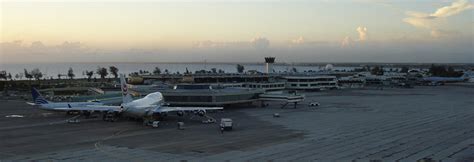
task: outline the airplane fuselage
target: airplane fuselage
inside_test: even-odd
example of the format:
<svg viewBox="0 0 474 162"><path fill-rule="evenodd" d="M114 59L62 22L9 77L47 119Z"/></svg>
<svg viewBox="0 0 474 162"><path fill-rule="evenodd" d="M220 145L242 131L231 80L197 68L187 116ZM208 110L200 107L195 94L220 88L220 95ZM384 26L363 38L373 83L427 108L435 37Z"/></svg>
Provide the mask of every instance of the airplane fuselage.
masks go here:
<svg viewBox="0 0 474 162"><path fill-rule="evenodd" d="M124 107L123 114L125 116L133 117L137 118L139 118L152 114L146 114L152 111L153 109L157 108L161 105L163 98L161 93L159 92L154 92L156 93L151 93L140 99L134 100L130 102L122 104L123 109Z"/></svg>
<svg viewBox="0 0 474 162"><path fill-rule="evenodd" d="M440 83L453 82L463 82L467 80L467 78L463 76L461 77L429 77L423 78L423 81L427 81L435 83L440 82Z"/></svg>
<svg viewBox="0 0 474 162"><path fill-rule="evenodd" d="M72 103L66 102L56 102L54 103L40 104L39 106L41 109L50 110L56 111L55 108L59 108L76 107L84 107L94 105L103 105L102 103L92 102L70 102ZM59 111L64 111L62 110L56 110Z"/></svg>

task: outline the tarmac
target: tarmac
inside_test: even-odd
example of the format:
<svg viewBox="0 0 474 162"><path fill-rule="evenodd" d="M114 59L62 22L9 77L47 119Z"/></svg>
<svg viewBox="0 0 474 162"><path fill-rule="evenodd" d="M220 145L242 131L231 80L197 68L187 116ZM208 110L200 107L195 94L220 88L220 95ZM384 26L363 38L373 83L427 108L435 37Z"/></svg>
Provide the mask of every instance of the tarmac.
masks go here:
<svg viewBox="0 0 474 162"><path fill-rule="evenodd" d="M234 119L234 130L221 133L218 124L202 124L200 119L191 119L187 117L170 117L157 128L143 126L141 122L122 119L117 122L106 122L98 118L86 119L80 118L81 123L66 123L67 119L73 117L60 113L40 110L26 104L22 101L0 100L0 161L77 161L81 160L90 161L241 161L371 161L375 160L390 161L415 161L425 159L448 161L474 161L474 86L448 86L416 87L412 89L386 88L382 90L376 89L359 89L333 90L317 92L307 92L305 102L299 104L295 110L291 104L281 109L281 103L269 102L269 106L263 107L247 105L229 108L223 111L207 114L218 119L225 117ZM177 130L177 121L185 122L185 130ZM308 102L318 102L322 105L316 107L309 107ZM273 113L279 113L281 117L277 118L273 117ZM22 115L14 117L8 115Z"/></svg>

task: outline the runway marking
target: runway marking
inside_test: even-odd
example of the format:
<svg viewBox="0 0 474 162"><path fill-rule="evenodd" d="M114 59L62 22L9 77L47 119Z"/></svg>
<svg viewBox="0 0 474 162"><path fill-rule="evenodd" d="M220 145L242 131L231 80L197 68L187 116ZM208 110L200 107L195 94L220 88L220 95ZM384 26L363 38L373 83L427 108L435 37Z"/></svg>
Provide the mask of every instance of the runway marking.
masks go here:
<svg viewBox="0 0 474 162"><path fill-rule="evenodd" d="M1 127L0 130L2 130L17 129L24 128L40 126L52 125L63 124L67 123L68 120L74 119L79 117L81 115L76 115L78 116L74 116L74 117L63 120L52 122L39 123L35 124L23 125L15 126L5 127Z"/></svg>
<svg viewBox="0 0 474 162"><path fill-rule="evenodd" d="M9 156L17 156L17 155L12 153L0 152L0 154L6 155ZM0 161L1 161L1 160L0 159Z"/></svg>
<svg viewBox="0 0 474 162"><path fill-rule="evenodd" d="M7 115L4 117L9 118L22 118L25 116L21 115L13 114L15 115Z"/></svg>

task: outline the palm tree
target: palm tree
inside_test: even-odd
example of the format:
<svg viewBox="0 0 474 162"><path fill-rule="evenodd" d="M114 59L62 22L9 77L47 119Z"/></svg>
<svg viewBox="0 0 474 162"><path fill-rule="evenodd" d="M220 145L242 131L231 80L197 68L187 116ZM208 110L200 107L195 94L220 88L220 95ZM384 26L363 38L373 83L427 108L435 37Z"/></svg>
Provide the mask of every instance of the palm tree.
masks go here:
<svg viewBox="0 0 474 162"><path fill-rule="evenodd" d="M243 73L245 68L244 67L243 65L237 64L236 69L237 67L237 72L239 73Z"/></svg>
<svg viewBox="0 0 474 162"><path fill-rule="evenodd" d="M103 81L108 74L107 69L103 67L98 67L97 71L96 72L99 76L100 74L100 76Z"/></svg>
<svg viewBox="0 0 474 162"><path fill-rule="evenodd" d="M33 69L30 73L32 73L29 75L33 75L31 76L37 80L40 80L43 76L42 72L37 68Z"/></svg>
<svg viewBox="0 0 474 162"><path fill-rule="evenodd" d="M72 80L75 76L75 73L74 75L73 70L71 66L68 71L68 74L67 74L70 79Z"/></svg>
<svg viewBox="0 0 474 162"><path fill-rule="evenodd" d="M186 66L186 69L185 74L190 74L190 72Z"/></svg>
<svg viewBox="0 0 474 162"><path fill-rule="evenodd" d="M8 80L7 79L7 72L5 71L0 71L0 79Z"/></svg>
<svg viewBox="0 0 474 162"><path fill-rule="evenodd" d="M375 66L375 67L371 69L371 74L374 75L383 75L384 73L383 67Z"/></svg>
<svg viewBox="0 0 474 162"><path fill-rule="evenodd" d="M24 69L24 74L25 78L28 78L26 79L31 80L33 77L28 71L27 69Z"/></svg>
<svg viewBox="0 0 474 162"><path fill-rule="evenodd" d="M110 66L109 69L110 73L115 77L113 78L118 78L118 73L119 69L118 68L114 66Z"/></svg>
<svg viewBox="0 0 474 162"><path fill-rule="evenodd" d="M158 75L161 74L161 69L159 67L155 67L154 72L153 70L153 74L157 75L158 73Z"/></svg>
<svg viewBox="0 0 474 162"><path fill-rule="evenodd" d="M92 77L94 74L94 72L92 71L87 71L87 69L85 73L87 76L88 81L90 81Z"/></svg>

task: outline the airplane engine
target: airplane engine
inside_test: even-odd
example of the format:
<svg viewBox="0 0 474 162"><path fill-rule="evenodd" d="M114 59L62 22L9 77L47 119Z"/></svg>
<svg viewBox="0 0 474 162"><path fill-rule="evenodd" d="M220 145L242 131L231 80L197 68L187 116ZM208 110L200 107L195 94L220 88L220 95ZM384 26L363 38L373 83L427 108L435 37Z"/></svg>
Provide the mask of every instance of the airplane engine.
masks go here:
<svg viewBox="0 0 474 162"><path fill-rule="evenodd" d="M182 116L184 116L184 111L179 111L178 110L177 115L181 117Z"/></svg>
<svg viewBox="0 0 474 162"><path fill-rule="evenodd" d="M157 117L161 117L162 115L162 113L156 112L152 114L154 115L152 116Z"/></svg>
<svg viewBox="0 0 474 162"><path fill-rule="evenodd" d="M92 111L83 111L82 113L86 118L90 117L90 115L94 112Z"/></svg>
<svg viewBox="0 0 474 162"><path fill-rule="evenodd" d="M112 110L109 110L108 109L107 114L113 114L116 113Z"/></svg>
<svg viewBox="0 0 474 162"><path fill-rule="evenodd" d="M163 120L163 118L167 116L167 113L163 112L159 113L161 112L154 112L152 117L154 118L152 119L159 120Z"/></svg>
<svg viewBox="0 0 474 162"><path fill-rule="evenodd" d="M107 110L103 116L103 120L105 121L109 121L113 122L117 120L119 115L118 113L113 110L108 110L108 112Z"/></svg>
<svg viewBox="0 0 474 162"><path fill-rule="evenodd" d="M153 113L153 116L158 117L166 117L167 115L167 113L165 112L157 112Z"/></svg>
<svg viewBox="0 0 474 162"><path fill-rule="evenodd" d="M71 115L76 115L80 113L80 111L76 111L75 110L71 111L67 111L66 114Z"/></svg>

